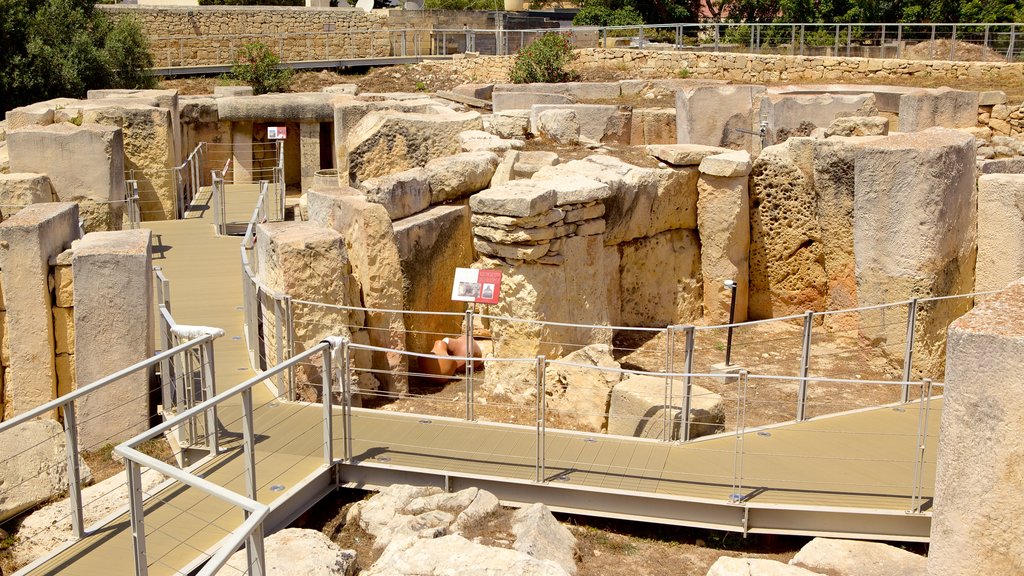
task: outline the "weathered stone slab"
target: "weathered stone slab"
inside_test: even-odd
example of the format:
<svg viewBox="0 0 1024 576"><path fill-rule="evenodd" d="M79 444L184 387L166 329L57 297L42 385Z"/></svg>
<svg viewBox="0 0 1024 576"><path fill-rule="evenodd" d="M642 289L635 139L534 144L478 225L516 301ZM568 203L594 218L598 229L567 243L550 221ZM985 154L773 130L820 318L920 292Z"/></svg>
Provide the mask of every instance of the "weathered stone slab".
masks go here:
<svg viewBox="0 0 1024 576"><path fill-rule="evenodd" d="M422 168L416 168L406 171L367 180L361 184L368 201L383 205L392 220L401 219L426 209L431 203L430 185L427 171Z"/></svg>
<svg viewBox="0 0 1024 576"><path fill-rule="evenodd" d="M751 172L752 166L750 154L744 151L738 151L719 154L707 155L700 161L699 166L700 172L706 175L730 178L735 177L742 177L747 175Z"/></svg>
<svg viewBox="0 0 1024 576"><path fill-rule="evenodd" d="M728 149L719 147L694 144L661 144L647 146L647 152L652 156L669 164L677 166L699 166L705 157L728 153Z"/></svg>
<svg viewBox="0 0 1024 576"><path fill-rule="evenodd" d="M838 118L827 127L825 131L825 137L840 136L849 137L872 136L883 136L888 135L890 122L888 118L881 116L852 116Z"/></svg>
<svg viewBox="0 0 1024 576"><path fill-rule="evenodd" d="M495 87L494 84L478 83L472 83L468 84L462 84L453 88L453 92L463 96L484 100L490 100Z"/></svg>
<svg viewBox="0 0 1024 576"><path fill-rule="evenodd" d="M620 320L630 326L662 327L672 324L692 323L702 317L702 289L700 243L694 230L670 230L651 237L634 240L621 245L621 293Z"/></svg>
<svg viewBox="0 0 1024 576"><path fill-rule="evenodd" d="M668 439L665 428L666 416L670 421L671 438L681 438L680 433L682 422L680 404L685 393L685 382L681 379L672 379L671 395L676 401L666 408L666 378L644 375L633 375L616 384L611 392L608 434L657 439ZM725 419L725 403L721 396L697 385L692 385L688 422L690 439L717 433L723 430Z"/></svg>
<svg viewBox="0 0 1024 576"><path fill-rule="evenodd" d="M634 146L650 145L675 144L677 139L676 112L674 108L634 108L632 112L630 139L630 144Z"/></svg>
<svg viewBox="0 0 1024 576"><path fill-rule="evenodd" d="M153 354L151 230L146 229L112 232L98 232L87 234L75 248L72 268L74 277L75 381L78 386L85 386L105 376L148 358ZM87 451L111 443L116 444L149 428L149 375L143 371L126 377L80 399L77 404L80 446ZM111 412L111 406L119 407Z"/></svg>
<svg viewBox="0 0 1024 576"><path fill-rule="evenodd" d="M557 200L557 194L554 189L548 186L539 186L532 181L514 181L504 185L486 190L470 197L470 207L474 213L483 213L514 217L527 217L539 215L550 210L555 207Z"/></svg>
<svg viewBox="0 0 1024 576"><path fill-rule="evenodd" d="M34 506L47 501L67 490L67 458L64 432L61 424L53 420L32 420L5 432L0 447L0 521L9 519ZM91 472L86 464L80 460L81 478L87 482L91 477Z"/></svg>
<svg viewBox="0 0 1024 576"><path fill-rule="evenodd" d="M495 115L500 112L515 110L529 110L533 105L540 104L573 104L575 99L567 95L548 93L514 92L494 92L492 96L492 104Z"/></svg>
<svg viewBox="0 0 1024 576"><path fill-rule="evenodd" d="M754 114L754 103L765 91L765 87L746 85L725 85L721 86L695 86L678 91L676 97L677 123L677 142L681 144L699 144L733 149L752 150L754 146L754 137L736 130L754 130L757 119Z"/></svg>
<svg viewBox="0 0 1024 576"><path fill-rule="evenodd" d="M501 154L510 150L520 150L524 145L524 141L517 139L507 139L499 137L489 132L481 130L470 130L459 134L460 147L462 152L492 152L497 154Z"/></svg>
<svg viewBox="0 0 1024 576"><path fill-rule="evenodd" d="M796 95L792 94L767 94L760 99L760 117L767 121L766 145L779 144L794 136L809 136L816 128L827 128L838 118L844 116L869 116L877 114L874 96L870 94L851 95L833 94Z"/></svg>
<svg viewBox="0 0 1024 576"><path fill-rule="evenodd" d="M357 84L349 83L344 83L340 84L336 84L325 87L320 91L330 94L342 94L356 96L359 92L359 88Z"/></svg>
<svg viewBox="0 0 1024 576"><path fill-rule="evenodd" d="M215 86L214 89L213 95L217 97L242 97L253 96L253 88L250 86Z"/></svg>
<svg viewBox="0 0 1024 576"><path fill-rule="evenodd" d="M336 95L328 93L288 93L286 94L267 94L256 96L244 96L222 97L217 100L218 112L220 120L238 122L261 122L265 121L280 122L290 121L295 122L330 122L335 118L331 100Z"/></svg>
<svg viewBox="0 0 1024 576"><path fill-rule="evenodd" d="M554 105L538 104L531 107L531 123L534 133L545 135L564 135L553 139L560 141L570 140L566 135L566 126L554 126L550 124L565 122L562 116L545 114L550 111L571 111L577 128L569 127L568 132L574 132L578 141L584 142L629 144L632 112L614 105L581 104L563 105Z"/></svg>
<svg viewBox="0 0 1024 576"><path fill-rule="evenodd" d="M788 564L822 574L831 574L837 576L889 576L897 574L904 576L926 576L926 557L889 545L875 542L822 538L815 538L803 547Z"/></svg>
<svg viewBox="0 0 1024 576"><path fill-rule="evenodd" d="M44 173L49 176L54 193L61 202L78 202L81 217L85 222L85 231L120 229L123 204L117 203L124 198L124 143L122 129L94 124L75 125L68 122L42 127L33 127L11 132L7 138L12 172Z"/></svg>
<svg viewBox="0 0 1024 576"><path fill-rule="evenodd" d="M157 107L167 110L171 120L172 160L172 166L180 165L184 158L183 154L187 155L183 148L181 118L181 101L177 89L105 89L103 90L89 90L86 97L90 100L122 99L128 98L134 100L150 102Z"/></svg>
<svg viewBox="0 0 1024 576"><path fill-rule="evenodd" d="M511 260L536 261L548 254L550 247L550 243L534 244L527 245L523 244L509 244L493 242L478 238L474 238L473 245L476 251L487 255Z"/></svg>
<svg viewBox="0 0 1024 576"><path fill-rule="evenodd" d="M525 137L529 134L531 110L529 108L521 110L509 110L502 112L497 112L490 116L484 119L484 126L486 130L502 138L513 139L520 139Z"/></svg>
<svg viewBox="0 0 1024 576"><path fill-rule="evenodd" d="M975 287L976 291L1000 290L1024 275L1024 253L1018 248L1024 244L1024 216L1019 207L1024 205L1024 174L984 174L978 180L978 249Z"/></svg>
<svg viewBox="0 0 1024 576"><path fill-rule="evenodd" d="M3 294L6 310L6 329L10 371L5 379L6 409L14 416L56 398L57 389L52 311L52 298L49 286L49 260L62 252L78 235L78 207L73 203L45 203L32 205L23 209L15 216L0 223L0 267L3 271Z"/></svg>
<svg viewBox="0 0 1024 576"><path fill-rule="evenodd" d="M608 426L608 406L611 390L621 379L620 364L613 359L611 345L602 343L587 345L559 359L568 364L549 365L546 370L548 411L571 414L574 430L596 432L603 432Z"/></svg>
<svg viewBox="0 0 1024 576"><path fill-rule="evenodd" d="M519 152L515 159L512 171L513 178L518 179L529 179L541 169L548 166L556 166L559 162L558 154L554 152L538 151L530 151L528 152Z"/></svg>
<svg viewBox="0 0 1024 576"><path fill-rule="evenodd" d="M915 132L934 127L957 128L977 126L978 117L979 97L978 92L957 90L945 88L919 90L904 95L900 98L899 111L899 128L901 132Z"/></svg>
<svg viewBox="0 0 1024 576"><path fill-rule="evenodd" d="M408 538L399 540L387 547L379 559L365 572L365 576L418 576L426 574L449 574L453 576L467 576L471 574L515 574L521 576L570 576L563 568L553 561L534 558L522 552L489 546L471 541L457 534L431 538ZM460 568L451 568L452 558L458 558Z"/></svg>
<svg viewBox="0 0 1024 576"><path fill-rule="evenodd" d="M49 177L44 174L24 173L15 173L13 174L0 174L0 210L6 219L16 214L24 205L55 201Z"/></svg>
<svg viewBox="0 0 1024 576"><path fill-rule="evenodd" d="M747 177L726 178L702 174L698 180L697 227L700 238L701 273L703 280L704 317L711 323L725 324L729 321L731 291L723 283L728 280L736 281L737 285L734 321L743 322L747 318L749 277L750 206Z"/></svg>
<svg viewBox="0 0 1024 576"><path fill-rule="evenodd" d="M499 84L494 86L494 94L517 93L533 93L562 94L578 100L610 100L619 98L621 94L621 88L618 82L563 82L560 83Z"/></svg>
<svg viewBox="0 0 1024 576"><path fill-rule="evenodd" d="M458 199L487 188L499 162L498 156L492 152L482 151L478 152L465 152L428 161L424 169L429 182L430 202L436 204Z"/></svg>

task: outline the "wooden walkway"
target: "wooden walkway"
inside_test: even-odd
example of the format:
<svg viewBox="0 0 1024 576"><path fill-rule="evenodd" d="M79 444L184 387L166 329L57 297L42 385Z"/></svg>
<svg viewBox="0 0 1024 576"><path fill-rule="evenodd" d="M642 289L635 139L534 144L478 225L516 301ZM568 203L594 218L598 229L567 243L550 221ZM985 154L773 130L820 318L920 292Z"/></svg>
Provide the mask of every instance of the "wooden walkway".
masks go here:
<svg viewBox="0 0 1024 576"><path fill-rule="evenodd" d="M353 466L342 467L340 483L371 487L387 483L345 478L346 470L382 474L379 478L454 477L470 484L556 491L579 490L586 500L580 506L552 505L555 509L600 513L603 498L659 498L668 523L675 507L698 506L733 507L741 515L751 508L783 513L760 531L782 533L825 533L806 518L821 511L881 518L928 518L928 514L909 514L916 476L918 405L910 404L899 408L887 407L752 430L741 436L725 435L683 444L549 430L545 438L545 484L535 484L538 438L535 428L361 409L353 409ZM251 376L242 330L239 238L216 238L208 215L181 221L145 224L154 232L154 264L161 266L171 282L172 312L177 322L221 327L227 334L215 344L217 388L223 390ZM278 508L313 478L325 476L321 406L290 404L275 398L269 387L257 386L254 390L258 498L262 502ZM150 575L185 574L218 548L223 538L242 523L243 512L197 490L174 483L147 497L145 523ZM94 575L134 573L131 531L125 514L32 570L32 574ZM218 412L228 440L225 453L199 467L196 472L210 481L244 494L244 471L240 456L240 407L231 402ZM931 496L941 400L932 401L921 491L926 503ZM905 534L883 533L882 537L918 540L927 538L927 524L917 524ZM334 458L343 459L341 413L334 411ZM844 533L859 538L871 533L862 523ZM716 523L690 520L678 523L702 526ZM634 517L654 518L657 508ZM521 501L499 493L505 502Z"/></svg>

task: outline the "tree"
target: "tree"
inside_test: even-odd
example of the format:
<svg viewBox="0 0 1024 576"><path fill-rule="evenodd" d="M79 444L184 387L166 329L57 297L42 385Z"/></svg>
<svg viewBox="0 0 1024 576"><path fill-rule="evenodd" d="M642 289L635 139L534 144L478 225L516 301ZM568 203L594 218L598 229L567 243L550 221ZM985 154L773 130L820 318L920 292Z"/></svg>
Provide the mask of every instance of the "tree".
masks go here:
<svg viewBox="0 0 1024 576"><path fill-rule="evenodd" d="M33 102L61 96L84 97L87 90L95 88L149 88L156 81L149 73L152 63L147 41L137 21L130 19L113 23L103 14L95 10L90 0L0 0L0 52L0 109L6 110Z"/></svg>
<svg viewBox="0 0 1024 576"><path fill-rule="evenodd" d="M286 91L293 73L291 69L279 69L280 58L265 44L260 42L252 42L244 45L239 52L238 57L232 68L231 77L252 86L254 94L258 95L273 92L282 92Z"/></svg>

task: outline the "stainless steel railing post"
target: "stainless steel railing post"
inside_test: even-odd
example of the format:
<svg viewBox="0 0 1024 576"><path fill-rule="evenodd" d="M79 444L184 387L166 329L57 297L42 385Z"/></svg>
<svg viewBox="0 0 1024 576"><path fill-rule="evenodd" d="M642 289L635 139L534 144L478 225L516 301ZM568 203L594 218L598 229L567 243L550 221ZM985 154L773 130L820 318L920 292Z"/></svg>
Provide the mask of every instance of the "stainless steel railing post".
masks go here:
<svg viewBox="0 0 1024 576"><path fill-rule="evenodd" d="M914 342L915 343L916 320L918 308L918 299L914 298L908 303L907 324L902 380L904 382L901 392L901 401L905 403L909 402L910 392L910 381L912 373Z"/></svg>
<svg viewBox="0 0 1024 576"><path fill-rule="evenodd" d="M136 576L148 576L148 563L145 540L144 507L140 465L130 459L125 459L130 515L130 520Z"/></svg>
<svg viewBox="0 0 1024 576"><path fill-rule="evenodd" d="M344 458L345 462L351 462L353 455L352 441L351 410L352 401L351 396L351 374L349 369L350 361L350 343L346 338L341 345L341 370L343 413L343 430Z"/></svg>
<svg viewBox="0 0 1024 576"><path fill-rule="evenodd" d="M325 341L330 345L323 352L322 402L323 408L324 465L329 466L333 463L333 430L332 411L334 372L338 367L334 357L340 351L329 341Z"/></svg>
<svg viewBox="0 0 1024 576"><path fill-rule="evenodd" d="M923 483L925 456L927 445L928 424L930 408L930 401L932 394L932 381L926 378L921 380L921 385L919 409L917 443L915 447L915 468L914 485L909 513L920 513L923 499Z"/></svg>
<svg viewBox="0 0 1024 576"><path fill-rule="evenodd" d="M674 350L674 326L669 325L666 329L665 333L666 337L666 362L665 373L666 371L664 398L663 423L664 428L663 439L665 442L674 440L672 426L674 419L673 415L671 414L673 405L673 390L672 392L673 379L671 375L674 371L674 360L673 356Z"/></svg>
<svg viewBox="0 0 1024 576"><path fill-rule="evenodd" d="M544 355L541 355L536 357L536 388L537 392L536 413L536 454L535 481L542 484L545 476L544 455L545 447L544 443L545 427L545 415L546 376L545 374L546 362Z"/></svg>
<svg viewBox="0 0 1024 576"><path fill-rule="evenodd" d="M730 501L737 503L744 501L743 488L743 467L745 414L746 410L748 374L747 370L741 370L737 382L737 417L734 452L733 491L730 495Z"/></svg>
<svg viewBox="0 0 1024 576"><path fill-rule="evenodd" d="M214 347L212 339L202 345L200 352L201 356L201 365L204 394L203 402L216 396L214 360ZM219 451L219 444L217 407L213 405L206 413L207 441L211 455L217 455Z"/></svg>
<svg viewBox="0 0 1024 576"><path fill-rule="evenodd" d="M247 561L250 571L250 576L265 576L266 564L265 557L263 525L261 521L253 530L247 539L246 551ZM247 519L250 513L245 512L245 516Z"/></svg>
<svg viewBox="0 0 1024 576"><path fill-rule="evenodd" d="M63 415L66 445L67 467L67 473L70 511L73 534L76 539L81 539L85 534L81 490L81 479L79 461L79 453L76 418L74 400L63 405Z"/></svg>
<svg viewBox="0 0 1024 576"><path fill-rule="evenodd" d="M471 303L466 311L465 316L466 356L466 420L471 421L475 420L474 413L474 370L475 372L473 328L474 316L473 306Z"/></svg>
<svg viewBox="0 0 1024 576"><path fill-rule="evenodd" d="M257 500L257 482L256 478L255 445L253 422L254 418L253 412L252 389L247 388L241 392L242 412L243 456L245 470L246 496L253 500Z"/></svg>
<svg viewBox="0 0 1024 576"><path fill-rule="evenodd" d="M814 312L808 310L805 314L801 358L800 375L796 416L796 421L803 421L806 417L807 380L809 371L810 356L812 340L812 329Z"/></svg>
<svg viewBox="0 0 1024 576"><path fill-rule="evenodd" d="M684 386L681 412L680 437L684 442L690 440L690 418L692 394L692 382L693 362L695 342L695 326L689 325L684 327L685 335L685 341Z"/></svg>

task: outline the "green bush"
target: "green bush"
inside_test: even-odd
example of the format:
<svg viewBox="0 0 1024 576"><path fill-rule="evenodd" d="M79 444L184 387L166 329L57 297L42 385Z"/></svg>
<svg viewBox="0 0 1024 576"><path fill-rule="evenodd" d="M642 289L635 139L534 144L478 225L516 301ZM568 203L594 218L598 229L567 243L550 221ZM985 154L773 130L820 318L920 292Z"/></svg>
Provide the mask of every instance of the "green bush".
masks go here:
<svg viewBox="0 0 1024 576"><path fill-rule="evenodd" d="M271 92L285 92L292 77L292 70L277 68L281 61L278 57L266 44L258 42L244 44L231 70L231 78L252 86L254 94L263 94Z"/></svg>
<svg viewBox="0 0 1024 576"><path fill-rule="evenodd" d="M304 0L199 0L199 5L249 5L272 6L305 6Z"/></svg>
<svg viewBox="0 0 1024 576"><path fill-rule="evenodd" d="M579 26L632 26L644 24L643 16L633 6L625 6L614 10L598 5L588 5L581 9L573 18L573 24Z"/></svg>
<svg viewBox="0 0 1024 576"><path fill-rule="evenodd" d="M503 10L504 6L503 0L424 0L423 8L427 10Z"/></svg>
<svg viewBox="0 0 1024 576"><path fill-rule="evenodd" d="M104 46L111 75L111 82L114 87L142 89L155 87L157 80L148 72L153 66L153 60L148 40L142 30L141 25L135 16L120 18L111 28L107 34Z"/></svg>
<svg viewBox="0 0 1024 576"><path fill-rule="evenodd" d="M556 83L576 80L578 75L567 67L575 57L571 44L565 36L555 33L547 33L532 42L517 53L510 75L512 83Z"/></svg>

